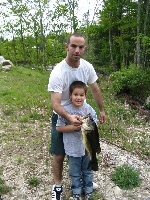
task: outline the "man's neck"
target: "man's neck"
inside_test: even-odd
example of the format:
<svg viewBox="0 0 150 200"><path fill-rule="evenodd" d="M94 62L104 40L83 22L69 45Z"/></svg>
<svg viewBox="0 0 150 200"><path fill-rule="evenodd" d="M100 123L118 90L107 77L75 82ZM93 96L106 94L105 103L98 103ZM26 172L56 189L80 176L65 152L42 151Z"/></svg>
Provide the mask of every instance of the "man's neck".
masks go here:
<svg viewBox="0 0 150 200"><path fill-rule="evenodd" d="M71 60L66 57L65 61L66 61L69 66L73 68L78 68L80 64L80 59L79 61L75 61Z"/></svg>

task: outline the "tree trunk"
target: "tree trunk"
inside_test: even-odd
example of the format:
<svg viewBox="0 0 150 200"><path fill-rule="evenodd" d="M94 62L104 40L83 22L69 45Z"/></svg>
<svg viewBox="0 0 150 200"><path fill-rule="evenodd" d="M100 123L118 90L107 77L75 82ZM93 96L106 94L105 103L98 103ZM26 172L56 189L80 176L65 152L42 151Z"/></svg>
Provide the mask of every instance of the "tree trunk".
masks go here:
<svg viewBox="0 0 150 200"><path fill-rule="evenodd" d="M148 35L147 34L146 29L147 31L147 24L148 20L149 10L150 1L148 0L147 0L146 5L146 12L144 20L144 36ZM142 65L143 63L143 68L147 67L146 66L147 54L147 49L145 45L143 48L143 61Z"/></svg>
<svg viewBox="0 0 150 200"><path fill-rule="evenodd" d="M40 0L39 0L39 4L40 18L40 26L41 34L42 46L42 50L43 56L42 54L43 60L43 66L45 67L46 66L45 59L45 38L44 34L43 23L42 18L43 20L43 15L41 5Z"/></svg>
<svg viewBox="0 0 150 200"><path fill-rule="evenodd" d="M135 65L140 66L141 63L140 58L140 35L139 37L140 31L140 22L141 8L141 0L138 0L138 7L137 22L137 42L136 47L135 58L135 62L134 60Z"/></svg>
<svg viewBox="0 0 150 200"><path fill-rule="evenodd" d="M109 44L110 52L111 64L113 68L114 72L115 71L115 67L114 62L112 49L112 45L111 32L111 27L109 27Z"/></svg>

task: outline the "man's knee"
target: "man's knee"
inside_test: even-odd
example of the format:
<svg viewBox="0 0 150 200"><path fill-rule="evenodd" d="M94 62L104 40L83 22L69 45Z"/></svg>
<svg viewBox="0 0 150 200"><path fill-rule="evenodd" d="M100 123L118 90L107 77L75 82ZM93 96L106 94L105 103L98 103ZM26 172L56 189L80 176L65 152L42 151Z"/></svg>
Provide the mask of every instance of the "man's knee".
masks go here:
<svg viewBox="0 0 150 200"><path fill-rule="evenodd" d="M63 163L65 155L53 155L53 160L57 163Z"/></svg>

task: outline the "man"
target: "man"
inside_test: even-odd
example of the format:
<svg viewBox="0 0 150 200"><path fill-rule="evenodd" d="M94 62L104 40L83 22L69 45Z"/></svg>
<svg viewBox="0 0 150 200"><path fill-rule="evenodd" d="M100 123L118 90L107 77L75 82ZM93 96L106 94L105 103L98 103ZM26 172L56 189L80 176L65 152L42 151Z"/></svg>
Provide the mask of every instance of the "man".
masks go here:
<svg viewBox="0 0 150 200"><path fill-rule="evenodd" d="M69 96L69 87L71 83L77 80L84 82L86 84L88 84L94 98L100 110L100 114L99 123L104 123L106 119L103 104L101 90L100 90L96 81L98 78L94 69L92 65L88 62L82 58L86 47L85 44L86 42L84 37L81 34L75 33L71 34L65 46L67 53L66 58L56 65L52 72L51 72L49 80L48 89L51 93L51 100L52 106L54 111L52 117L52 121L51 144L51 149L50 151L53 156L52 166L55 185L53 185L52 192L52 200L57 200L61 199L62 187L61 182L62 178L63 166L63 162L65 155L63 143L63 134L56 131L56 126L58 115L66 119L76 126L78 126L82 123L78 119L78 115L71 115L62 107L71 103Z"/></svg>

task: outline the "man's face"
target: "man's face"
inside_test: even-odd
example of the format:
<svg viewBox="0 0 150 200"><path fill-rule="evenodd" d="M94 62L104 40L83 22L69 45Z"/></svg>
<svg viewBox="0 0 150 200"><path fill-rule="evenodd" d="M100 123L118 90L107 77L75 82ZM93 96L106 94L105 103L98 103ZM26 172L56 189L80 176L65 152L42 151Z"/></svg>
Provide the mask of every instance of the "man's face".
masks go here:
<svg viewBox="0 0 150 200"><path fill-rule="evenodd" d="M82 56L84 53L86 47L85 44L85 39L83 37L79 37L71 36L70 41L70 43L68 44L66 44L67 56L71 59L75 61L79 61Z"/></svg>

